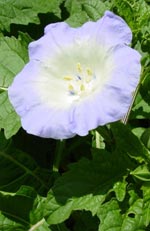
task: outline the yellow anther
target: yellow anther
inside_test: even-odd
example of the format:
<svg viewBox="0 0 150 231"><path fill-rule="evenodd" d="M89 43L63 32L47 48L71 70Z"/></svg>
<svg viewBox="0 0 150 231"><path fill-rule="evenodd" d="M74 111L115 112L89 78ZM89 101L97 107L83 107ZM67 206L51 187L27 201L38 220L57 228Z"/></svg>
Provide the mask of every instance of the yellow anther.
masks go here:
<svg viewBox="0 0 150 231"><path fill-rule="evenodd" d="M88 75L91 75L89 76L93 75L92 71L89 67L88 69L86 69Z"/></svg>
<svg viewBox="0 0 150 231"><path fill-rule="evenodd" d="M70 81L73 80L73 77L71 76L66 76L65 75L64 80Z"/></svg>
<svg viewBox="0 0 150 231"><path fill-rule="evenodd" d="M80 74L82 71L82 67L80 63L77 63L77 70Z"/></svg>
<svg viewBox="0 0 150 231"><path fill-rule="evenodd" d="M74 91L74 87L70 84L68 87L69 91Z"/></svg>
<svg viewBox="0 0 150 231"><path fill-rule="evenodd" d="M80 86L80 91L85 91L85 87L82 83Z"/></svg>

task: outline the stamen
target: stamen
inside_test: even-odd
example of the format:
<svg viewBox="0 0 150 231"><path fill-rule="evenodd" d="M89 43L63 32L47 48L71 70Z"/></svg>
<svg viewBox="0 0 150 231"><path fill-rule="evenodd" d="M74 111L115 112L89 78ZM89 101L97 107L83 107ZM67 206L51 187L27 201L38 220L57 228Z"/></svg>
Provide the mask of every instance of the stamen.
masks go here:
<svg viewBox="0 0 150 231"><path fill-rule="evenodd" d="M67 81L67 85L69 95L73 95L81 97L86 95L93 90L95 84L94 84L93 80L96 79L95 72L94 74L93 70L88 67L87 68L82 66L80 63L77 63L76 66L76 73L71 73L71 75L67 75L62 78Z"/></svg>
<svg viewBox="0 0 150 231"><path fill-rule="evenodd" d="M77 63L77 71L80 73L82 73L82 67L80 63Z"/></svg>
<svg viewBox="0 0 150 231"><path fill-rule="evenodd" d="M75 90L74 89L74 87L70 84L68 87L69 91Z"/></svg>
<svg viewBox="0 0 150 231"><path fill-rule="evenodd" d="M73 80L73 77L71 76L66 76L65 75L64 80L70 81Z"/></svg>
<svg viewBox="0 0 150 231"><path fill-rule="evenodd" d="M70 84L68 87L69 92L71 95L75 95L75 91L73 86Z"/></svg>
<svg viewBox="0 0 150 231"><path fill-rule="evenodd" d="M82 83L80 86L80 90L83 91L85 91L85 87Z"/></svg>
<svg viewBox="0 0 150 231"><path fill-rule="evenodd" d="M88 75L92 76L93 74L92 70L89 68L86 69L87 75Z"/></svg>

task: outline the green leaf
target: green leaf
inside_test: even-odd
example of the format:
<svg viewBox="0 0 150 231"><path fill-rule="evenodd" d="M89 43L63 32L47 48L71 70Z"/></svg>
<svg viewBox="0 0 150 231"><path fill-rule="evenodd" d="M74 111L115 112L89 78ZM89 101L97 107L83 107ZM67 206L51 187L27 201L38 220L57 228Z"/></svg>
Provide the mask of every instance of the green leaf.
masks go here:
<svg viewBox="0 0 150 231"><path fill-rule="evenodd" d="M134 105L132 109L132 112L130 118L133 119L145 119L145 118L149 119L150 115L150 87L149 89L150 81L150 54L149 56L148 52L141 52L141 48L139 44L137 46L137 47L139 51L142 55L142 61L141 59L142 68L140 86L139 91L134 103ZM149 50L148 48L147 51ZM139 43L139 41L137 42Z"/></svg>
<svg viewBox="0 0 150 231"><path fill-rule="evenodd" d="M150 162L150 153L143 144L130 130L128 126L123 124L119 122L115 123L112 123L111 125L111 129L114 136L114 138L116 145L116 151L123 152L124 152L130 156L130 157L134 158L141 163L146 160L149 164Z"/></svg>
<svg viewBox="0 0 150 231"><path fill-rule="evenodd" d="M45 211L45 215L49 224L56 224L62 222L69 217L73 210L82 210L91 211L92 215L96 214L100 206L104 201L109 192L114 191L113 187L116 182L121 181L122 178L127 175L130 168L134 169L136 165L131 161L128 155L119 152L109 153L100 149L94 149L94 159L92 160L85 159L81 159L78 163L70 165L70 170L66 173L61 176L55 183L52 189L48 194L46 201ZM125 192L126 188L124 187L120 193L118 190L118 198L123 199Z"/></svg>
<svg viewBox="0 0 150 231"><path fill-rule="evenodd" d="M30 213L32 210L34 206L35 201L38 197L38 206L40 206L43 200L39 201L39 197L40 198L37 194L32 188L26 186L22 186L16 193L12 193L4 192L0 191L0 212L1 210L0 217L0 227L2 227L2 230L6 231L21 230L27 231L27 227L29 231L50 231L49 225L46 222L44 218L42 218L35 223L32 223L33 219L30 219ZM40 218L37 213L36 215L36 219Z"/></svg>
<svg viewBox="0 0 150 231"><path fill-rule="evenodd" d="M119 206L118 202L114 200L110 200L110 201L103 204L100 208L98 212L98 216L99 216L101 223L100 221L99 231L110 231L108 230L115 231L145 231L146 226L145 225L144 220L143 201L142 199L137 199L129 208L125 213L122 213L121 209Z"/></svg>
<svg viewBox="0 0 150 231"><path fill-rule="evenodd" d="M25 226L17 222L15 222L12 220L3 215L2 211L1 213L0 211L0 230L7 231L15 231L13 230L18 231L25 231Z"/></svg>
<svg viewBox="0 0 150 231"><path fill-rule="evenodd" d="M141 139L145 146L149 149L150 149L150 128L147 128L143 133L141 137Z"/></svg>
<svg viewBox="0 0 150 231"><path fill-rule="evenodd" d="M141 190L142 188L143 193L144 207L143 205L144 211L143 215L144 217L144 221L146 228L150 223L150 183L148 182L147 182L142 186Z"/></svg>
<svg viewBox="0 0 150 231"><path fill-rule="evenodd" d="M0 111L0 128L3 128L7 139L9 138L17 132L20 127L20 120L9 101L7 93L7 89L11 83L14 77L24 66L28 59L27 47L30 40L30 38L24 34L21 34L18 39L11 37L12 38L4 37L0 38L0 91L0 106L1 104Z"/></svg>
<svg viewBox="0 0 150 231"><path fill-rule="evenodd" d="M105 195L98 195L92 196L94 195L90 194L77 198L75 197L68 199L68 201L64 204L57 200L57 196L55 200L55 196L53 192L49 192L48 196L45 203L45 211L44 215L47 219L48 224L57 224L62 222L66 220L74 210L82 210L91 211L93 216L94 215L95 215L100 204L104 201L105 197Z"/></svg>
<svg viewBox="0 0 150 231"><path fill-rule="evenodd" d="M126 193L127 182L123 179L122 181L119 181L115 183L113 188L116 195L117 200L121 202L122 201L124 200Z"/></svg>
<svg viewBox="0 0 150 231"><path fill-rule="evenodd" d="M107 230L116 231L121 231L120 226L121 228L122 222L122 217L120 213L120 209L117 202L115 200L111 200L113 201L110 201L101 206L99 210L98 211L98 217L100 218L100 222L99 231L109 231Z"/></svg>
<svg viewBox="0 0 150 231"><path fill-rule="evenodd" d="M29 211L31 210L33 203L34 199L36 195L35 191L30 188L25 187L21 187L16 193L9 193L0 191L0 211L2 211L3 215L4 215L10 219L17 222L22 224L23 225L29 226Z"/></svg>
<svg viewBox="0 0 150 231"><path fill-rule="evenodd" d="M142 119L149 118L150 116L150 107L148 103L144 100L140 94L138 94L138 98L135 102L135 106L133 107L131 115L131 119L135 119L134 118L138 119Z"/></svg>
<svg viewBox="0 0 150 231"><path fill-rule="evenodd" d="M0 94L0 106L1 104L0 111L0 128L3 128L5 133L6 138L8 139L16 133L20 128L21 127L20 120L19 116L17 115L9 101L8 97L7 92L4 92Z"/></svg>
<svg viewBox="0 0 150 231"><path fill-rule="evenodd" d="M135 39L137 39L138 36L139 38L139 33L141 33L142 31L143 36L141 36L142 40L145 39L145 36L148 29L148 32L150 27L149 22L150 17L149 10L150 12L150 7L146 2L142 0L138 0L138 1L133 0L127 1L129 0L122 0L120 3L120 0L112 0L113 7L112 7L118 14L124 18L125 18L126 22L128 23L134 34Z"/></svg>
<svg viewBox="0 0 150 231"><path fill-rule="evenodd" d="M76 27L80 26L87 21L91 20L94 21L98 20L104 13L106 9L107 11L110 7L112 5L108 2L103 2L98 0L92 1L83 0L79 1L73 0L68 0L65 2L65 6L70 15L66 22L70 24L71 26Z"/></svg>
<svg viewBox="0 0 150 231"><path fill-rule="evenodd" d="M145 225L143 217L144 216L143 205L143 200L141 199L137 199L130 207L123 218L124 218L123 221L121 228L122 231L145 231Z"/></svg>
<svg viewBox="0 0 150 231"><path fill-rule="evenodd" d="M135 170L130 173L132 175L138 179L144 181L149 181L150 183L150 169L149 171L148 166L144 165L139 165L141 166L138 166Z"/></svg>
<svg viewBox="0 0 150 231"><path fill-rule="evenodd" d="M142 127L136 127L132 129L132 131L134 135L137 136L139 139L141 139L141 137L145 130L145 128ZM142 140L143 141L143 140ZM143 143L144 143L144 142Z"/></svg>
<svg viewBox="0 0 150 231"><path fill-rule="evenodd" d="M10 26L12 23L15 24L21 24L26 25L30 23L34 23L39 24L40 22L38 15L40 13L45 13L50 12L59 17L60 17L60 11L59 6L62 2L62 0L42 0L44 1L38 0L31 1L29 0L21 0L23 1L17 0L0 0L0 30L2 31L6 30L8 31L10 30Z"/></svg>
<svg viewBox="0 0 150 231"><path fill-rule="evenodd" d="M47 223L44 218L32 226L31 227L28 231L51 231L51 229L50 229L48 224Z"/></svg>
<svg viewBox="0 0 150 231"><path fill-rule="evenodd" d="M32 186L40 193L42 193L48 190L48 186L50 182L51 178L50 176L50 172L39 167L36 163L28 154L24 153L21 151L16 149L10 144L5 147L7 148L4 148L4 144L0 143L0 190L7 191L16 191L22 184Z"/></svg>
<svg viewBox="0 0 150 231"><path fill-rule="evenodd" d="M90 19L94 21L96 21L102 17L105 11L109 9L110 9L111 5L111 3L107 1L106 2L98 1L100 0L89 1L85 0L83 3L82 8L87 14Z"/></svg>
<svg viewBox="0 0 150 231"><path fill-rule="evenodd" d="M36 224L43 219L43 215L44 211L45 203L46 198L44 197L42 197L38 195L37 196L34 201L32 208L32 210L30 212L30 223L34 225Z"/></svg>

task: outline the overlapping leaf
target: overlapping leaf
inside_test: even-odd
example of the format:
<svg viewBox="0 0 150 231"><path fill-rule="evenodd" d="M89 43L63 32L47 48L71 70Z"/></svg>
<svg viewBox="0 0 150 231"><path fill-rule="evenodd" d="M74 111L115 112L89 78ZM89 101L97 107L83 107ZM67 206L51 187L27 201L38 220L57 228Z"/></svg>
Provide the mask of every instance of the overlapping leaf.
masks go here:
<svg viewBox="0 0 150 231"><path fill-rule="evenodd" d="M44 218L41 218L37 223L33 223L33 216L30 220L30 212L34 206L34 203L38 197L36 193L32 188L23 186L15 193L9 193L0 191L0 212L1 210L0 217L0 227L1 227L3 231L11 231L15 230L22 231L51 231L48 224L46 222ZM36 217L38 220L38 216L36 213ZM38 207L40 204L40 200L38 200L39 202ZM42 197L41 200L42 202Z"/></svg>
<svg viewBox="0 0 150 231"><path fill-rule="evenodd" d="M34 186L35 189L42 193L47 191L48 189L48 185L50 181L50 175L49 171L43 170L39 167L33 159L27 154L21 151L16 149L11 145L6 143L6 147L4 147L3 142L2 144L3 138L1 138L0 149L0 190L3 191L7 191L9 192L18 190L18 189L22 184L27 185ZM2 136L1 132L0 134L0 138Z"/></svg>
<svg viewBox="0 0 150 231"><path fill-rule="evenodd" d="M104 3L101 1L97 0L91 1L83 0L79 1L73 0L68 0L65 2L65 6L70 15L68 19L66 21L72 26L76 27L81 25L85 22L89 20L95 21L97 20L104 14L105 10L106 10L110 9L111 5L111 3L110 2L106 2Z"/></svg>
<svg viewBox="0 0 150 231"><path fill-rule="evenodd" d="M57 180L54 186L50 192L47 198L45 215L49 224L56 224L63 221L68 218L73 210L81 210L83 209L91 211L94 216L96 214L100 206L105 199L107 195L110 191L117 191L116 186L113 190L114 185L118 180L122 181L123 176L125 176L128 172L127 168L134 168L135 164L130 160L128 156L118 152L114 152L113 154L108 153L97 150L94 150L94 160L83 159L76 164L70 166L70 170ZM125 186L120 190L124 190L119 194L118 192L118 198L123 198L125 194L126 188Z"/></svg>
<svg viewBox="0 0 150 231"><path fill-rule="evenodd" d="M97 134L102 138L103 145L98 146L96 141L101 142L94 137L95 132L92 133L94 141L90 141L95 145L91 144L91 159L82 158L79 160L79 153L76 154L77 163L69 165L69 169L66 169L67 164L65 163L64 173L56 180L52 188L50 183L52 175L49 171L38 166L32 158L27 154L17 149L0 132L0 230L9 231L45 231L72 230L76 231L81 230L97 230L99 225L99 231L142 231L149 230L150 224L150 172L149 131L146 127L149 125L150 109L150 99L149 88L150 71L149 67L150 61L150 52L149 48L150 42L150 8L149 1L141 0L125 0L121 1L117 0L94 0L90 1L86 0L47 0L37 0L33 1L27 0L0 0L0 129L4 130L5 135L8 139L17 132L20 127L20 120L14 111L8 99L7 93L7 89L14 77L23 67L28 60L27 46L31 39L27 34L20 33L19 38L11 37L5 37L6 34L10 36L12 31L12 25L15 24L17 29L21 29L20 25L26 25L30 32L36 24L40 24L41 16L40 14L45 15L46 21L49 22L49 12L54 16L56 20L66 21L71 25L76 27L81 25L88 20L98 20L103 14L105 10L112 10L124 18L132 29L133 35L133 41L132 46L136 48L142 55L142 74L140 90L135 102L129 122L129 127L119 123L115 123L107 127L107 132L103 126L97 130ZM70 154L75 152L74 147L74 138L71 142ZM69 163L72 159L65 154L68 158L65 162ZM55 152L53 146L50 146L51 152ZM35 192L35 188L39 194L46 195L42 197ZM133 127L134 134L130 131ZM45 193L49 190L48 197ZM92 147L96 147L100 149L92 149ZM83 154L87 150L82 150Z"/></svg>
<svg viewBox="0 0 150 231"><path fill-rule="evenodd" d="M59 7L62 1L60 0L49 0L45 1L37 0L32 1L28 0L21 0L23 1L15 0L0 0L0 29L1 31L6 30L10 31L10 26L12 23L15 24L21 24L26 25L30 23L40 23L38 16L39 13L44 13L51 12L58 16L60 16L60 9Z"/></svg>

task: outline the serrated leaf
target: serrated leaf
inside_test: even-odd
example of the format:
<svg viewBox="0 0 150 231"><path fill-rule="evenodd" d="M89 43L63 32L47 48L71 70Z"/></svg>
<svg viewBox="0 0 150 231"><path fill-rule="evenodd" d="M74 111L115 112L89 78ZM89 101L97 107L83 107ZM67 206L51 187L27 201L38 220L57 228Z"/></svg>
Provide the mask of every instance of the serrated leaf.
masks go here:
<svg viewBox="0 0 150 231"><path fill-rule="evenodd" d="M30 40L28 36L22 34L18 39L11 37L12 38L4 37L0 38L0 91L0 128L3 128L5 133L6 138L9 138L17 132L20 127L20 120L9 101L7 93L7 89L8 87L11 83L14 77L23 67L28 60L28 56L27 47Z"/></svg>
<svg viewBox="0 0 150 231"><path fill-rule="evenodd" d="M131 27L132 31L138 34L139 32L140 31L148 25L150 16L149 13L150 7L145 1L141 0L136 1L134 0L129 0L131 1L122 0L120 3L120 0L113 0L112 3L114 8L118 10L116 11L120 14L119 15L124 17L126 21L129 25Z"/></svg>
<svg viewBox="0 0 150 231"><path fill-rule="evenodd" d="M94 160L81 159L77 164L70 165L70 170L66 173L61 176L55 183L52 189L49 193L46 202L45 211L45 215L49 224L56 224L62 222L69 217L73 210L82 210L91 211L92 215L95 215L99 208L102 203L105 199L108 193L113 190L113 185L120 179L128 173L128 169L131 168L131 169L135 167L134 163L131 162L128 156L121 153L108 153L99 149L94 149Z"/></svg>
<svg viewBox="0 0 150 231"><path fill-rule="evenodd" d="M97 0L91 1L83 0L79 1L73 0L68 0L65 2L65 6L70 14L69 18L65 21L68 23L72 26L75 27L81 26L85 22L90 20L94 21L98 20L104 13L106 9L107 11L111 6L112 5L108 2L104 2Z"/></svg>
<svg viewBox="0 0 150 231"><path fill-rule="evenodd" d="M98 216L99 216L101 223L100 221L99 231L110 231L108 230L115 231L145 231L146 226L145 225L144 221L143 200L141 199L137 199L130 207L126 212L122 214L121 209L119 206L118 202L114 200L110 200L110 201L103 204L100 208L98 212Z"/></svg>
<svg viewBox="0 0 150 231"><path fill-rule="evenodd" d="M105 197L105 195L97 195L93 196L92 194L87 195L77 198L70 198L67 202L67 203L63 205L56 199L55 200L55 195L51 192L50 192L47 198L45 208L45 212L44 214L47 219L47 222L50 224L56 224L60 223L64 221L69 217L72 212L73 211L78 210L82 210L91 211L93 216L94 215L95 215L100 204L104 201Z"/></svg>
<svg viewBox="0 0 150 231"><path fill-rule="evenodd" d="M91 20L95 21L99 19L101 18L99 17L102 17L105 11L109 9L110 9L111 5L111 3L107 1L106 2L98 1L100 0L95 0L89 1L85 0L83 3L82 9L86 12L88 16Z"/></svg>
<svg viewBox="0 0 150 231"><path fill-rule="evenodd" d="M60 0L42 0L44 1L38 0L31 1L29 0L21 0L23 1L17 0L0 0L0 30L2 31L6 30L8 31L10 30L10 26L12 23L15 24L21 24L26 25L30 23L34 23L39 24L40 22L38 15L40 13L45 13L49 12L53 13L59 17L60 17L60 12L59 5L60 5L62 1Z"/></svg>
<svg viewBox="0 0 150 231"><path fill-rule="evenodd" d="M145 225L143 217L144 216L143 205L143 200L141 199L137 199L133 204L128 210L125 215L123 221L121 228L121 231L145 231L146 226Z"/></svg>

